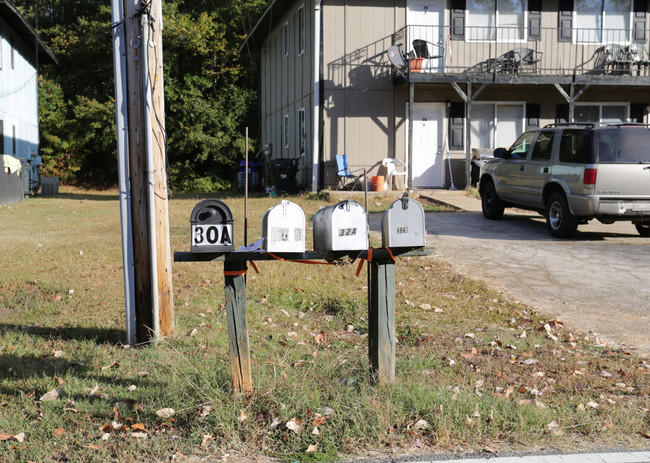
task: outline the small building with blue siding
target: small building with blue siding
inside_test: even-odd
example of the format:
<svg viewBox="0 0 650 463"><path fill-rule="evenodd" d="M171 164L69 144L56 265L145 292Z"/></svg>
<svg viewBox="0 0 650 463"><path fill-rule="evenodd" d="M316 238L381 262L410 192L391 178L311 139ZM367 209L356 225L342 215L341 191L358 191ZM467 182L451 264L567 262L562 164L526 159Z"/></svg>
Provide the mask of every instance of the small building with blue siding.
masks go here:
<svg viewBox="0 0 650 463"><path fill-rule="evenodd" d="M0 155L10 155L22 160L26 169L21 174L29 179L30 167L36 168L39 151L38 107L38 64L56 64L57 60L51 50L43 43L34 30L10 0L0 0ZM34 178L31 183L26 181L27 190L34 188ZM0 203L3 202L0 194Z"/></svg>

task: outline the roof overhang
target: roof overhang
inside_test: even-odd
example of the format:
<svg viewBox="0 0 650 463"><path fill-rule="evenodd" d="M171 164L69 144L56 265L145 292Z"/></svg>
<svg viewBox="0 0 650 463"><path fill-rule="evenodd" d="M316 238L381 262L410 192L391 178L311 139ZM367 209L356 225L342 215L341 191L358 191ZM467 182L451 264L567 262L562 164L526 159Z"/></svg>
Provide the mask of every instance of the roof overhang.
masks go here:
<svg viewBox="0 0 650 463"><path fill-rule="evenodd" d="M275 23L277 23L289 6L296 2L294 0L272 0L258 21L239 47L238 52L239 54L247 47L257 48L268 34Z"/></svg>
<svg viewBox="0 0 650 463"><path fill-rule="evenodd" d="M42 41L36 32L27 21L24 17L9 0L0 0L0 16L15 32L22 39L30 46L34 47L34 43L38 48L38 53L39 59L42 64L59 64L53 53Z"/></svg>

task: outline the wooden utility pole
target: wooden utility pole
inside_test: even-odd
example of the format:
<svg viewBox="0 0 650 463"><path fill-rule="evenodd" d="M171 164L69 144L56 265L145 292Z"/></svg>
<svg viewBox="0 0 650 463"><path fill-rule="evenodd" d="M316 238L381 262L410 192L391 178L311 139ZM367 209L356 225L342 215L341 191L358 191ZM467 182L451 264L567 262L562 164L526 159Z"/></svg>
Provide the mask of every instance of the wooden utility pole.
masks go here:
<svg viewBox="0 0 650 463"><path fill-rule="evenodd" d="M121 34L114 42L116 65L116 99L118 128L118 159L128 174L120 193L129 196L130 245L132 249L132 283L127 282L126 271L129 263L125 262L125 286L130 286L133 297L135 323L134 336L138 342L170 335L174 327L174 314L172 288L168 211L168 191L166 175L166 145L163 82L162 41L162 11L161 0L112 0L114 35ZM121 75L118 71L118 59L124 69ZM129 319L129 309L127 301L127 334ZM120 137L125 137L124 144L120 147ZM122 220L126 220L123 211Z"/></svg>

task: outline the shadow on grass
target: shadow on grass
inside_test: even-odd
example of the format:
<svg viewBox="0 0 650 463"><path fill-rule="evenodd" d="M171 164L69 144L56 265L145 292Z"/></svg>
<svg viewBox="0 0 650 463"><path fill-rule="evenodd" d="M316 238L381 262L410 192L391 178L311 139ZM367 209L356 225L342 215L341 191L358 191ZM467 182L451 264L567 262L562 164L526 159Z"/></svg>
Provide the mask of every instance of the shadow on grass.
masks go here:
<svg viewBox="0 0 650 463"><path fill-rule="evenodd" d="M108 386L114 389L120 387L126 391L128 386L133 385L137 387L147 388L151 387L162 388L163 384L146 376L137 376L129 375L123 377L123 372L116 373L112 368L104 371L91 367L92 363L90 358L83 357L83 359L73 361L54 357L50 355L24 355L2 354L0 358L0 374L3 380L0 384L0 396L10 396L18 393L25 387L25 383L37 378L74 377L90 383ZM89 395L79 394L67 395L66 398L79 399L88 399ZM111 396L112 401L129 400L128 394L126 392L124 397ZM48 390L34 391L36 400ZM96 400L105 400L98 396ZM65 385L61 385L62 389L66 390ZM56 384L52 382L52 390Z"/></svg>
<svg viewBox="0 0 650 463"><path fill-rule="evenodd" d="M0 334L11 331L14 331L41 337L45 339L73 340L78 341L93 341L99 344L109 343L114 344L123 343L126 339L126 334L124 330L104 328L70 327L53 327L31 326L23 326L15 324L6 324L0 323Z"/></svg>
<svg viewBox="0 0 650 463"><path fill-rule="evenodd" d="M59 194L48 196L40 196L44 199L48 198L57 199L83 200L94 201L117 201L120 197L116 194L108 194L104 195L98 194L92 194L70 193L57 193Z"/></svg>

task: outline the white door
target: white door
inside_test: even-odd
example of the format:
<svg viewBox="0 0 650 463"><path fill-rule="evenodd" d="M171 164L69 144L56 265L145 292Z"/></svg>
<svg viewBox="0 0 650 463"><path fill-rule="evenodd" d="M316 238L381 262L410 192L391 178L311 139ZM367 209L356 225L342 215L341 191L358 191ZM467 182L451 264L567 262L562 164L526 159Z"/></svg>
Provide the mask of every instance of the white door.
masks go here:
<svg viewBox="0 0 650 463"><path fill-rule="evenodd" d="M442 133L445 107L443 103L415 103L413 109L413 140L412 171L413 187L428 188L439 188L444 186L443 147ZM406 145L408 151L408 125Z"/></svg>
<svg viewBox="0 0 650 463"><path fill-rule="evenodd" d="M441 72L444 61L444 44L443 25L444 0L407 0L407 43L403 47L409 52L413 52L414 56L429 56L429 58L423 60L422 65L421 72Z"/></svg>

